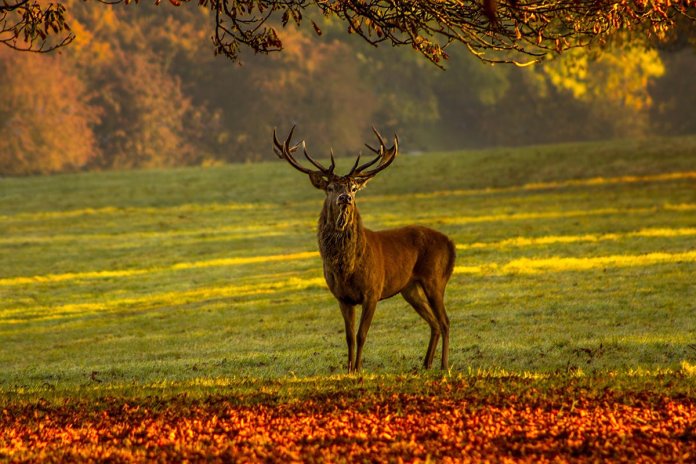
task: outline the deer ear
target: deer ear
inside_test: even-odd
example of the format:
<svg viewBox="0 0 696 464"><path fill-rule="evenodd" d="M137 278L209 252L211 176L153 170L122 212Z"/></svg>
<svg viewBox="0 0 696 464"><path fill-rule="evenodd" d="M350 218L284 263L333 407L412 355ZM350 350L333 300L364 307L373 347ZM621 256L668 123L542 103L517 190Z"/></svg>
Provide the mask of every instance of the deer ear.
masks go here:
<svg viewBox="0 0 696 464"><path fill-rule="evenodd" d="M323 178L322 174L318 172L310 172L309 174L310 180L313 186L318 189L325 190L328 184L327 180Z"/></svg>

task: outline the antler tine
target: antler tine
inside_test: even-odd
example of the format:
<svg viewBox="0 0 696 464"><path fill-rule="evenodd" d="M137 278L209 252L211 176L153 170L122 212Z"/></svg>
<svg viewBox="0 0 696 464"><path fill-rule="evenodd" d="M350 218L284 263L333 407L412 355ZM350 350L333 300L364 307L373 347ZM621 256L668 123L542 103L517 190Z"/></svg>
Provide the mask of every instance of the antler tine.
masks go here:
<svg viewBox="0 0 696 464"><path fill-rule="evenodd" d="M361 154L358 154L357 158L354 164L351 169L347 175L347 176L351 176L355 173L359 163L360 162ZM357 170L358 174L360 171L361 170Z"/></svg>
<svg viewBox="0 0 696 464"><path fill-rule="evenodd" d="M376 158L357 169L356 177L367 178L372 177L390 165L396 157L398 153L398 138L395 133L394 140L394 144L391 149L386 149L386 144L380 133L373 127L373 131L379 139L380 145L379 151L369 146L367 147L379 154ZM365 169L376 163L378 160L379 162L378 167L366 172L361 172Z"/></svg>
<svg viewBox="0 0 696 464"><path fill-rule="evenodd" d="M282 144L278 141L275 128L273 129L274 151L279 158L284 159L295 168L300 171L307 174L319 174L328 177L332 176L335 165L333 154L331 151L331 164L329 168L325 168L322 164L312 158L306 150L306 145L304 140L293 146L289 146L296 126L293 126L287 138ZM318 171L314 171L304 167L295 159L292 153L296 151L302 145L304 155L310 163L320 170Z"/></svg>
<svg viewBox="0 0 696 464"><path fill-rule="evenodd" d="M375 148L366 143L365 146L379 156L366 163L358 167L354 170L359 174L365 169L370 167L382 159L384 155L386 146L384 141L382 137L379 133L374 126L372 128L374 133L376 134L379 140L380 144L380 148L378 149Z"/></svg>
<svg viewBox="0 0 696 464"><path fill-rule="evenodd" d="M278 140L277 137L276 133L276 129L274 127L273 133L273 137L274 147L273 145L274 152L279 158L283 159L282 152L282 146Z"/></svg>
<svg viewBox="0 0 696 464"><path fill-rule="evenodd" d="M304 155L308 161L309 161L324 174L327 175L332 173L335 166L335 163L333 159L333 153L331 157L332 161L331 167L327 169L319 162L313 159L306 150L306 146L303 140L302 144Z"/></svg>
<svg viewBox="0 0 696 464"><path fill-rule="evenodd" d="M356 170L359 173L365 169L369 168L370 167L376 163L381 159L382 159L383 154L378 151L374 150L373 148L368 146L368 148L369 148L379 154L378 155L378 156L371 160L358 167Z"/></svg>
<svg viewBox="0 0 696 464"><path fill-rule="evenodd" d="M369 149L375 153L381 156L382 152L382 148L378 149L375 148L366 143L364 145Z"/></svg>
<svg viewBox="0 0 696 464"><path fill-rule="evenodd" d="M300 142L290 148L290 143L295 127L293 126L287 139L281 144L278 140L276 134L276 130L273 131L274 145L274 151L278 157L285 160L298 170L306 174L310 174L312 171L299 164L296 159L292 156L292 152L296 151L300 145L304 144L304 141Z"/></svg>
<svg viewBox="0 0 696 464"><path fill-rule="evenodd" d="M286 140L282 144L278 141L275 127L273 131L274 145L274 151L276 151L276 154L283 158L282 152L286 149L291 153L297 149L300 144L298 144L290 148L289 144L291 140L296 126L293 126Z"/></svg>
<svg viewBox="0 0 696 464"><path fill-rule="evenodd" d="M386 144L383 138L376 128L373 126L372 125L372 129L375 134L377 137L380 143L380 150L381 152L386 149Z"/></svg>

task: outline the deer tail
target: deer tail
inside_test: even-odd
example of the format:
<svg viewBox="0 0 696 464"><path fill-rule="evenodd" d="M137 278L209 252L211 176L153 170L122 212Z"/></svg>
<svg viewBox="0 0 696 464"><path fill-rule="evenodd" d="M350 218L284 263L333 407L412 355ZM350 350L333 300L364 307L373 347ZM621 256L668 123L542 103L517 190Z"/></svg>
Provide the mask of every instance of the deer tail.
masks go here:
<svg viewBox="0 0 696 464"><path fill-rule="evenodd" d="M445 275L448 280L453 273L455 264L456 254L456 247L453 241L448 238L447 243L449 254L449 260L447 266L445 270Z"/></svg>

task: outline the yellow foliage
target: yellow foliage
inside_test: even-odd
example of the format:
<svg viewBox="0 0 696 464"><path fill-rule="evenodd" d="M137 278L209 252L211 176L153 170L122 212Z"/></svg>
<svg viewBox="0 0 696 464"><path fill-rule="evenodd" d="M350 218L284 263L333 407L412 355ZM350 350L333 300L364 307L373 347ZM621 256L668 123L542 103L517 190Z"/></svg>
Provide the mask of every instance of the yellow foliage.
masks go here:
<svg viewBox="0 0 696 464"><path fill-rule="evenodd" d="M614 53L602 53L597 61L599 69L597 76L590 87L594 97L598 99L607 98L618 104L622 104L637 111L645 109L651 106L652 100L648 91L648 86L651 80L665 74L665 68L657 51L653 49L647 49L638 45L634 45Z"/></svg>
<svg viewBox="0 0 696 464"><path fill-rule="evenodd" d="M100 31L105 28L108 36L112 36L114 31L119 27L114 11L110 8L106 8L100 12L99 16L91 18L87 27L76 17L72 15L69 21L75 38L67 53L73 54L79 61L91 63L92 66L112 60L114 56L112 47L109 41L100 39L105 34ZM67 10L69 15L71 10Z"/></svg>
<svg viewBox="0 0 696 464"><path fill-rule="evenodd" d="M556 59L545 63L544 68L544 72L555 87L571 92L574 98L579 99L583 98L588 92L588 55L584 50L578 49L573 49Z"/></svg>
<svg viewBox="0 0 696 464"><path fill-rule="evenodd" d="M552 83L558 88L570 91L575 98L589 100L607 100L616 104L624 105L633 110L643 110L652 104L648 91L648 86L651 80L662 76L665 72L665 68L656 50L635 44L625 47L610 47L597 53L593 60L586 49L575 49L544 65L544 71Z"/></svg>
<svg viewBox="0 0 696 464"><path fill-rule="evenodd" d="M559 89L569 92L575 99L590 103L593 113L601 120L608 120L617 136L642 135L647 127L647 111L653 103L649 90L651 82L665 74L665 67L657 51L646 47L641 44L629 41L624 46L616 45L599 50L576 49L568 51L559 57L544 64L543 71L552 85Z"/></svg>

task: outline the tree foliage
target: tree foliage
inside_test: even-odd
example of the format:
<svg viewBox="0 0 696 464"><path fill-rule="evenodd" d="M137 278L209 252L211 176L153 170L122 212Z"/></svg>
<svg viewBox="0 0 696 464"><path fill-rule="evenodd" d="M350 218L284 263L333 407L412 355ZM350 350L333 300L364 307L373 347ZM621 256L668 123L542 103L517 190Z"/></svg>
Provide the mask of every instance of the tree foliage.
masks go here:
<svg viewBox="0 0 696 464"><path fill-rule="evenodd" d="M110 64L101 68L94 77L94 81L101 90L96 101L111 117L103 121L96 129L104 136L99 164L106 167L126 168L175 166L194 163L197 157L186 135L186 119L192 109L191 99L183 93L179 79L167 73L158 57L150 51L130 55L119 49Z"/></svg>
<svg viewBox="0 0 696 464"><path fill-rule="evenodd" d="M558 52L600 41L620 30L635 29L646 36L667 39L672 32L678 19L693 20L696 0L640 0L636 1L580 0L569 2L557 0L490 0L472 1L450 0L338 0L169 0L170 4L196 3L211 10L215 18L212 36L216 52L236 60L244 47L263 53L282 50L284 45L278 32L279 25L310 23L315 32L321 36L322 30L315 20L305 17L319 14L340 20L349 33L356 34L371 44L389 43L395 46L410 46L436 64L447 57L446 46L457 42L463 44L475 55L483 60L513 62L526 55L533 62L552 52ZM4 0L0 10L0 29L3 44L18 48L42 50L71 41L73 36L65 18L65 8L59 3L40 4L38 0ZM134 0L96 0L105 3L130 3Z"/></svg>
<svg viewBox="0 0 696 464"><path fill-rule="evenodd" d="M368 128L374 124L384 133L398 133L405 152L499 145L513 145L663 134L695 133L693 112L696 83L692 77L696 68L692 29L682 25L669 47L654 49L649 41L638 41L622 33L607 39L605 46L576 49L534 67L486 66L462 47L452 47L447 72L442 72L407 47L376 48L345 33L345 23L334 18L318 16L314 20L322 36L309 29L291 25L281 30L284 52L267 56L247 54L243 66L220 66L222 58L203 52L209 44L208 28L214 19L208 8L145 4L129 9L120 5L97 8L87 1L65 0L66 18L76 38L59 54L16 53L1 46L0 63L7 81L0 91L0 142L3 159L1 174L25 174L75 170L167 166L271 159L269 135L276 126L281 132L298 123L312 153L323 158L332 146L337 155L356 154L371 135ZM53 113L39 112L39 96L50 105Z"/></svg>
<svg viewBox="0 0 696 464"><path fill-rule="evenodd" d="M21 175L75 170L90 162L97 153L96 139L91 127L99 120L100 110L86 102L85 96L88 90L83 82L60 57L36 56L22 56L0 48L0 75L4 76L0 94L0 174Z"/></svg>
<svg viewBox="0 0 696 464"><path fill-rule="evenodd" d="M68 44L75 38L69 25L66 21L66 7L60 3L43 3L33 0L1 0L0 5L0 44L4 45L13 49L24 51L47 52Z"/></svg>

